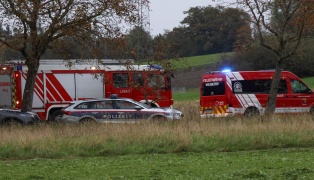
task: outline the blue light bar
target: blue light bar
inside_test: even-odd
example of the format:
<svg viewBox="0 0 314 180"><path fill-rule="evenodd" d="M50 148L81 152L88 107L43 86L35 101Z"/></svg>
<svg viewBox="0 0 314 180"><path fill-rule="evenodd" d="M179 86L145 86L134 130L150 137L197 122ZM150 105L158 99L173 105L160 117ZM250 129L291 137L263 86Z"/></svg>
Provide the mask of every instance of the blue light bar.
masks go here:
<svg viewBox="0 0 314 180"><path fill-rule="evenodd" d="M222 73L227 73L232 71L229 69L224 69L223 68Z"/></svg>

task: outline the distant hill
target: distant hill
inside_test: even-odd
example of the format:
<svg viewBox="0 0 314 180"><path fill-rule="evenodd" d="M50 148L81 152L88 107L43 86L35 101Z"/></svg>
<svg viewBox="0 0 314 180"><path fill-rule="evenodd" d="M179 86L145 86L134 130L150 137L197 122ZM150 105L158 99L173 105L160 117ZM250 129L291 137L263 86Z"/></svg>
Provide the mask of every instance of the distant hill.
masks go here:
<svg viewBox="0 0 314 180"><path fill-rule="evenodd" d="M172 82L172 86L175 92L176 90L193 89L198 88L200 83L202 74L211 69L211 66L220 60L221 56L227 54L213 54L209 55L197 56L173 60L174 61L173 63L176 69L174 73L175 77ZM230 54L229 52L227 55Z"/></svg>

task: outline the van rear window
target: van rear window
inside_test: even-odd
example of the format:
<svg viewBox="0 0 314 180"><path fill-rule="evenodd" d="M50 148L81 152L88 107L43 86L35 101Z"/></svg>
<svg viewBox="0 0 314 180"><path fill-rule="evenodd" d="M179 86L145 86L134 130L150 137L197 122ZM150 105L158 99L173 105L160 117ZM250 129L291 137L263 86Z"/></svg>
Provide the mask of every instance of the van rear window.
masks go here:
<svg viewBox="0 0 314 180"><path fill-rule="evenodd" d="M208 83L203 83L202 88L202 96L207 96L220 95L224 95L225 93L225 83L223 82L206 82Z"/></svg>
<svg viewBox="0 0 314 180"><path fill-rule="evenodd" d="M232 84L233 91L235 94L239 94L243 93L248 94L269 94L269 93L271 86L272 80L242 80L238 81L233 81ZM280 80L279 88L278 90L278 94L283 94L287 93L287 85L286 80Z"/></svg>

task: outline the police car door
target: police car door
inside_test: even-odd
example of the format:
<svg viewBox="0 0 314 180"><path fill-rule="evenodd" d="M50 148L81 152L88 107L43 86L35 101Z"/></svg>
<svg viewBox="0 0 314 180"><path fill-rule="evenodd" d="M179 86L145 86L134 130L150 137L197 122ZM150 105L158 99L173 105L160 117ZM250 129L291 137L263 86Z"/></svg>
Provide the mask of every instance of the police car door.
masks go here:
<svg viewBox="0 0 314 180"><path fill-rule="evenodd" d="M126 100L122 100L116 99L118 100L112 100L113 104L112 104L114 109L111 113L110 115L112 119L114 119L118 122L135 122L136 118L137 120L138 118L137 114L139 110L135 110L136 104L133 103Z"/></svg>

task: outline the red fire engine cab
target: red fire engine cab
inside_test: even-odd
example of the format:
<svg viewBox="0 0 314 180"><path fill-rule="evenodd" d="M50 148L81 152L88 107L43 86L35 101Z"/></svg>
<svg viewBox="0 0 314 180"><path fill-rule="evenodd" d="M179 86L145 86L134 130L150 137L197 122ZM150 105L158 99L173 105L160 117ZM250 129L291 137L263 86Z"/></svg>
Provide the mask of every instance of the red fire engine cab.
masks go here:
<svg viewBox="0 0 314 180"><path fill-rule="evenodd" d="M103 63L95 65L90 61L87 63L77 63L74 59L70 64L61 60L41 60L35 84L32 110L38 114L42 120L52 120L61 113L61 109L67 106L73 101L94 98L109 98L111 94L116 94L120 97L131 98L138 101L149 104L156 107L170 107L173 103L171 88L171 76L163 70L161 66L153 65L142 65L108 64ZM0 108L7 108L20 109L22 105L22 98L27 76L27 66L22 62L12 61L0 66Z"/></svg>
<svg viewBox="0 0 314 180"><path fill-rule="evenodd" d="M200 89L200 114L202 118L209 117L213 117L228 116L238 114L250 116L251 115L263 115L269 95L270 88L273 76L274 76L274 71L240 71L238 72L210 72L203 74ZM314 113L314 96L313 92L301 79L291 72L283 71L281 77L277 96L275 113Z"/></svg>

